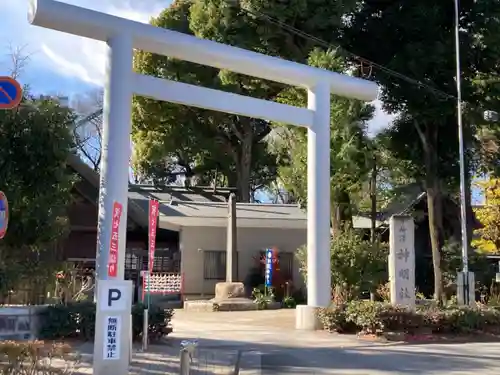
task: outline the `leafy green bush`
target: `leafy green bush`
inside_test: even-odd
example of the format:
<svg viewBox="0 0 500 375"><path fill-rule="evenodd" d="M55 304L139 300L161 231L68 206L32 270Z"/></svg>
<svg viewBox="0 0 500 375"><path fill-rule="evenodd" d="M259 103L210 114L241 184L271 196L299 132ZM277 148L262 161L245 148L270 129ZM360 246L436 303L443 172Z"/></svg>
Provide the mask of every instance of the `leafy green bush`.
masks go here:
<svg viewBox="0 0 500 375"><path fill-rule="evenodd" d="M75 302L67 305L56 305L48 306L45 310L40 313L40 325L39 336L43 339L57 339L70 338L79 339L87 341L93 339L95 327L95 316L96 308L94 302ZM151 306L149 310L149 337L153 339L158 339L170 333L169 324L174 312L170 309L165 310L155 306ZM139 339L142 334L143 328L143 316L144 304L137 304L132 307L132 331L134 340Z"/></svg>
<svg viewBox="0 0 500 375"><path fill-rule="evenodd" d="M320 321L323 325L324 329L330 332L347 333L354 333L359 331L358 326L351 322L347 322L346 309L346 305L333 305L329 307L324 309L319 309L318 314Z"/></svg>
<svg viewBox="0 0 500 375"><path fill-rule="evenodd" d="M471 307L455 307L440 308L433 306L414 310L404 307L391 305L383 302L353 301L346 304L334 306L319 311L319 317L325 330L339 332L359 332L373 334L381 334L387 332L402 332L414 334L422 330L438 334L464 333L500 331L500 311L483 306Z"/></svg>
<svg viewBox="0 0 500 375"><path fill-rule="evenodd" d="M385 329L385 323L381 316L385 309L387 309L387 305L376 302L353 301L346 305L345 315L346 313L346 321L355 324L363 333L382 333Z"/></svg>
<svg viewBox="0 0 500 375"><path fill-rule="evenodd" d="M348 296L348 300L352 300L358 297L360 292L364 289L373 291L383 280L387 280L387 264L388 248L387 244L379 243L373 245L368 241L364 240L362 234L352 229L347 229L338 235L331 241L330 248L331 280L332 288L335 294L344 294ZM304 246L297 250L296 257L300 266L300 271L306 282L307 280L307 248Z"/></svg>
<svg viewBox="0 0 500 375"><path fill-rule="evenodd" d="M148 336L150 340L159 340L164 336L171 332L169 325L173 315L173 309L168 309L166 310L153 305L149 307L148 314L149 331ZM133 338L137 339L142 336L143 328L143 312L146 306L140 303L132 306L132 326Z"/></svg>
<svg viewBox="0 0 500 375"><path fill-rule="evenodd" d="M82 339L87 341L93 339L95 326L95 304L92 302L77 302L75 303L68 303L67 305L59 304L49 306L40 313L40 324L39 335L41 339L49 339L72 338Z"/></svg>
<svg viewBox="0 0 500 375"><path fill-rule="evenodd" d="M252 295L254 301L258 306L259 310L261 310L266 309L269 305L270 304L275 301L275 297L273 288L271 287L264 287L263 291L262 288L254 288Z"/></svg>
<svg viewBox="0 0 500 375"><path fill-rule="evenodd" d="M282 306L285 308L291 308L291 309L295 308L297 304L295 300L292 296L285 296L282 301Z"/></svg>
<svg viewBox="0 0 500 375"><path fill-rule="evenodd" d="M477 307L473 308L465 307L449 307L451 308L441 309L434 308L428 309L422 312L425 320L425 325L431 329L435 333L441 333L445 334L452 333L469 333L479 331L489 331L493 328L500 328L500 311L486 307Z"/></svg>

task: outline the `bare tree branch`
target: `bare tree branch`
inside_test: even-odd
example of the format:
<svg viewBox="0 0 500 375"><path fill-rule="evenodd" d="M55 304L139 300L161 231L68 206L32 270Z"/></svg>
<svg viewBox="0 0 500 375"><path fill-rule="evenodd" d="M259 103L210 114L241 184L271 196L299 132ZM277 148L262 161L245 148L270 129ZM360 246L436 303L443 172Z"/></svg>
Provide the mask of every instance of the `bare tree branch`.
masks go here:
<svg viewBox="0 0 500 375"><path fill-rule="evenodd" d="M12 78L17 79L22 73L26 67L31 57L31 53L27 52L27 45L20 46L16 47L10 42L8 48L9 51L8 56L9 54L10 63L9 74Z"/></svg>
<svg viewBox="0 0 500 375"><path fill-rule="evenodd" d="M76 112L80 115L81 119L74 130L75 141L78 150L96 172L99 172L99 168L101 160L102 132L102 116L103 94L101 89L91 91L79 96L72 102L72 106Z"/></svg>

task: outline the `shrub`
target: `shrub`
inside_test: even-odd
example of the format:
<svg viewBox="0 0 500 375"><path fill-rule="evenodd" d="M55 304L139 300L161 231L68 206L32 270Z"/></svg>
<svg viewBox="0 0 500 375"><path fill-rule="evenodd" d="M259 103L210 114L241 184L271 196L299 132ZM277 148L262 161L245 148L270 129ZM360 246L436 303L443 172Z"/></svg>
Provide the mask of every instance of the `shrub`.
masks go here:
<svg viewBox="0 0 500 375"><path fill-rule="evenodd" d="M46 344L42 341L17 342L11 341L0 342L0 375L54 375L52 374L66 375L73 374L78 364L79 357L72 352L71 348L67 345L55 343L51 344ZM61 363L60 366L55 366L52 362L54 359Z"/></svg>
<svg viewBox="0 0 500 375"><path fill-rule="evenodd" d="M362 301L353 301L346 304L333 306L326 309L321 309L318 314L325 330L340 332L358 332L374 334L381 334L387 332L401 332L414 334L421 330L427 330L433 333L442 334L500 331L500 311L483 306L473 307L458 307L440 308L433 306L429 308L423 308L416 311L402 306L393 306L387 303Z"/></svg>
<svg viewBox="0 0 500 375"><path fill-rule="evenodd" d="M73 302L66 305L58 304L49 306L40 313L40 325L39 336L43 339L50 339L73 338L82 339L87 341L93 339L95 326L95 312L96 310L94 302Z"/></svg>
<svg viewBox="0 0 500 375"><path fill-rule="evenodd" d="M327 308L323 309L319 309L318 316L325 330L328 330L329 332L348 333L355 333L359 331L358 325L347 321L346 310L346 304L341 305L333 305Z"/></svg>
<svg viewBox="0 0 500 375"><path fill-rule="evenodd" d="M75 302L67 305L53 305L48 307L40 313L40 325L39 336L43 339L60 339L71 338L85 340L93 340L95 327L96 309L94 302ZM151 306L148 313L149 319L149 337L153 339L158 339L170 332L169 324L173 315L172 309L162 309L156 306ZM137 304L132 307L132 327L133 339L137 340L142 336L143 326L143 311L145 306L142 304Z"/></svg>
<svg viewBox="0 0 500 375"><path fill-rule="evenodd" d="M285 296L282 301L282 305L284 308L288 308L292 309L296 307L297 304L295 300L292 296Z"/></svg>
<svg viewBox="0 0 500 375"><path fill-rule="evenodd" d="M275 301L274 291L272 287L264 287L264 291L260 288L254 288L252 295L254 302L258 305L258 309L261 310L266 309L269 305L270 304Z"/></svg>
<svg viewBox="0 0 500 375"><path fill-rule="evenodd" d="M337 235L330 243L330 262L331 282L335 294L345 294L351 300L357 298L361 290L366 289L372 290L383 280L387 280L387 264L388 248L387 244L379 243L373 244L369 241L363 240L363 234L352 229L346 229ZM307 280L307 250L306 246L301 246L295 254L300 266L300 271L306 282Z"/></svg>
<svg viewBox="0 0 500 375"><path fill-rule="evenodd" d="M387 308L386 304L376 302L360 301L352 301L347 305L345 313L346 313L346 321L354 324L364 333L371 333L375 334L383 332L385 330L385 326L384 322L381 318L381 313Z"/></svg>
<svg viewBox="0 0 500 375"><path fill-rule="evenodd" d="M476 307L454 307L443 309L432 308L420 312L424 315L425 325L435 333L449 334L450 333L469 333L479 331L489 331L493 328L500 328L500 312L494 309L478 306Z"/></svg>
<svg viewBox="0 0 500 375"><path fill-rule="evenodd" d="M166 310L154 305L149 307L148 314L148 323L149 327L148 338L151 340L158 340L169 333L172 330L168 327L173 316L173 309L168 309ZM132 307L132 328L134 341L135 340L142 336L143 330L143 312L146 306L143 304L137 304Z"/></svg>

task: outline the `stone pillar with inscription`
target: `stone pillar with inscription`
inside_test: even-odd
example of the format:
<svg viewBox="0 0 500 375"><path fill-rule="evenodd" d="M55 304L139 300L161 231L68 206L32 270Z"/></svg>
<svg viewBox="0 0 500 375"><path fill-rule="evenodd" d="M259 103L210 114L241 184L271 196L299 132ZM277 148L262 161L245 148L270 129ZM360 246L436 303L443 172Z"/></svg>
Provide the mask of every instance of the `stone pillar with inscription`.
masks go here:
<svg viewBox="0 0 500 375"><path fill-rule="evenodd" d="M415 290L415 257L414 234L414 222L412 216L396 215L390 218L390 242L389 265L389 274L391 301L392 305L406 306L413 308L415 304L416 295Z"/></svg>

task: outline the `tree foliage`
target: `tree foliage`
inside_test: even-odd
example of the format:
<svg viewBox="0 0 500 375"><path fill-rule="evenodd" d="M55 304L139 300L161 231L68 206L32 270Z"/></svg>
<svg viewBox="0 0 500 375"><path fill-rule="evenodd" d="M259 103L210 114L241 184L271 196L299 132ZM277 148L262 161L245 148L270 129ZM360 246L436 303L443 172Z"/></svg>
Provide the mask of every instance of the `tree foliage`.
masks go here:
<svg viewBox="0 0 500 375"><path fill-rule="evenodd" d="M238 187L239 199L248 202L253 190L271 181L275 175L274 159L268 154L264 140L270 130L269 122L168 103L161 103L147 98L136 98L133 113L134 126L135 162L142 173L152 175L158 183L172 183L179 174L189 177L198 176L202 182L214 182L216 172L223 176L226 184ZM238 78L232 73L138 51L135 57L135 67L138 72L159 77L250 96L269 96L268 92L273 90L269 85L253 78ZM156 26L168 28L199 36L206 37L204 14L201 2L178 1L151 22ZM238 25L226 26L224 19L215 19L208 25L214 27L214 34L224 25L230 29ZM212 39L220 39L221 35L212 35ZM225 5L229 18L232 11ZM245 36L239 33L240 38Z"/></svg>
<svg viewBox="0 0 500 375"><path fill-rule="evenodd" d="M211 180L215 170L224 175L227 184L237 186L242 200L248 200L252 189L266 185L274 179L276 172L275 160L266 150L265 142L271 129L269 122L156 102L138 97L134 114L134 140L137 149L136 162L143 173L156 176L159 182L172 182L178 174L201 176L202 181ZM313 1L295 0L285 3L277 1L248 0L237 2L218 0L201 0L189 1L179 0L154 20L153 24L250 50L306 63L317 44L313 41L291 34L280 26L267 20L265 15L276 17L279 21L332 41L332 30L338 29L345 11L354 7L357 1L338 2L333 0L319 0ZM139 52L136 56L136 69L143 73L264 99L273 100L285 88L281 85L233 73Z"/></svg>
<svg viewBox="0 0 500 375"><path fill-rule="evenodd" d="M442 207L442 190L457 191L458 155L456 103L453 97L455 90L454 2L425 1L365 1L348 18L342 39L343 45L352 52L383 65L385 69L373 68L373 77L384 87L381 98L385 111L399 115L387 132L388 146L398 159L409 161L411 175L424 183L427 191L429 223L432 248L436 297L441 298L442 292L441 258L440 250L444 243ZM484 43L485 38L491 38L490 31L498 28L497 16L490 16L491 12L498 15L497 2L489 0L461 3L460 16L462 63L462 78L464 99L473 103L483 102L475 81L484 74L489 75L498 63L497 47L492 48ZM472 151L474 144L472 136L476 130L466 121L466 146ZM387 68L414 79L409 81L387 73ZM477 108L468 107L468 113L472 118Z"/></svg>
<svg viewBox="0 0 500 375"><path fill-rule="evenodd" d="M18 109L0 111L0 131L2 135L0 142L0 172L1 190L5 192L9 201L9 223L7 235L0 243L0 293L2 297L11 289L20 286L21 281L32 280L34 276L43 278L48 275L60 255L57 244L67 230L66 209L71 197L70 192L75 177L66 168L66 162L74 144L70 131L75 119L71 110L61 107L53 101L34 98L26 98Z"/></svg>
<svg viewBox="0 0 500 375"><path fill-rule="evenodd" d="M334 231L341 231L347 223L352 225L352 205L350 199L350 194L360 189L362 180L368 166L366 142L366 127L373 114L373 107L359 101L333 96L331 102L331 133L330 168L332 219L332 224ZM274 150L277 154L280 162L279 175L286 189L291 192L298 201L304 204L307 198L307 129L295 127L280 131L276 136L281 138L274 143ZM308 61L309 65L333 71L346 72L345 60L336 55L333 51L323 51L315 48L311 53ZM307 106L307 96L305 91L294 88L289 88L280 93L278 101L299 107Z"/></svg>
<svg viewBox="0 0 500 375"><path fill-rule="evenodd" d="M490 253L496 253L500 252L500 179L490 179L478 183L479 187L483 190L485 197L485 204L481 207L476 208L475 211L477 217L480 222L482 227L474 232L479 237L473 241L473 245L478 248L481 252Z"/></svg>

